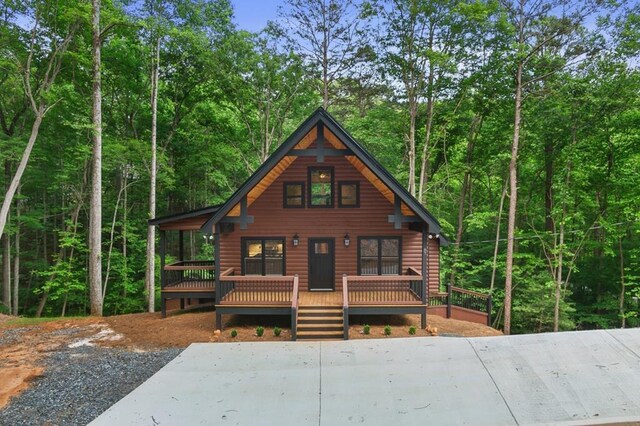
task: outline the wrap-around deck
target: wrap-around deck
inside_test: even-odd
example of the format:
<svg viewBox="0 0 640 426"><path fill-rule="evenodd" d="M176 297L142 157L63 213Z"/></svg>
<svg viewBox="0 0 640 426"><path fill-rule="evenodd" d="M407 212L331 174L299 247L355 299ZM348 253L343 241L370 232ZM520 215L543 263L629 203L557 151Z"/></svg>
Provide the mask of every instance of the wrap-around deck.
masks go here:
<svg viewBox="0 0 640 426"><path fill-rule="evenodd" d="M162 290L163 316L166 315L165 301L172 298L208 298L216 300L217 323L222 325L221 316L225 314L271 314L291 316L292 335L295 340L299 309L314 307L330 307L342 309L344 337L348 339L349 315L376 314L424 314L427 309L444 309L447 317L452 317L452 310L465 310L485 315L490 325L491 299L488 295L450 286L447 292L438 293L428 296L422 275L415 268L407 268L402 275L370 276L353 276L343 275L341 291L309 291L300 289L298 275L288 276L275 275L267 276L235 275L234 267L220 272L218 287L216 289L216 269L213 261L180 261L163 267Z"/></svg>

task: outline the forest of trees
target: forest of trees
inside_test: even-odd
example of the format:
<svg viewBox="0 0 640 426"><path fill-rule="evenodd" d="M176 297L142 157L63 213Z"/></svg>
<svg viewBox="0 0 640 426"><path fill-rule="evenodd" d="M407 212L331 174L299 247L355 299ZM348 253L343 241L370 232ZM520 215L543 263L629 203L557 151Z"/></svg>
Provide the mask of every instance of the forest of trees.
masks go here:
<svg viewBox="0 0 640 426"><path fill-rule="evenodd" d="M153 229L146 226L148 218L223 202L313 110L322 105L440 220L452 244L442 249L442 286L449 284L493 294L495 326L516 333L638 325L640 274L640 7L637 1L546 0L283 0L276 20L255 34L238 27L230 0L0 0L0 157L4 195L0 215L3 312L32 316L116 314L153 310L158 285ZM185 247L192 258L211 258L211 244L194 232Z"/></svg>

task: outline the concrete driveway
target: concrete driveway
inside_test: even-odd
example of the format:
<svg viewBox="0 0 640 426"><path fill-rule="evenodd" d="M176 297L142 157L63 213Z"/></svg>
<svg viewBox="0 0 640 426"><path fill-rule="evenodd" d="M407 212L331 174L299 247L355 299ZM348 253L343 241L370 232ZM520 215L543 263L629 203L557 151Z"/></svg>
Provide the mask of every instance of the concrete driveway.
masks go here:
<svg viewBox="0 0 640 426"><path fill-rule="evenodd" d="M640 329L628 329L480 338L411 338L317 342L194 344L147 381L96 419L92 425L187 425L196 424L283 425L337 425L356 424L379 425L428 425L596 424L640 421Z"/></svg>

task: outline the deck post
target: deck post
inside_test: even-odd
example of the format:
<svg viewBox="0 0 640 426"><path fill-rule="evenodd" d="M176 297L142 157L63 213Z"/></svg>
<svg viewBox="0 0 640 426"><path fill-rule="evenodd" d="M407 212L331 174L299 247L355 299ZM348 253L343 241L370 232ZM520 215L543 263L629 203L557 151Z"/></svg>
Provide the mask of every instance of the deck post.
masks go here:
<svg viewBox="0 0 640 426"><path fill-rule="evenodd" d="M348 278L347 274L343 274L342 279L343 304L343 334L344 340L349 340L349 314L348 291Z"/></svg>
<svg viewBox="0 0 640 426"><path fill-rule="evenodd" d="M451 318L452 310L452 284L448 282L447 287L447 318Z"/></svg>
<svg viewBox="0 0 640 426"><path fill-rule="evenodd" d="M181 230L179 232L179 261L184 261L184 232L185 231Z"/></svg>
<svg viewBox="0 0 640 426"><path fill-rule="evenodd" d="M165 260L166 250L166 230L160 230L160 245L159 249L160 253L160 273L161 295L161 314L162 318L166 318L166 301L165 297L162 293L162 291L165 287L166 281Z"/></svg>
<svg viewBox="0 0 640 426"><path fill-rule="evenodd" d="M487 299L487 326L491 327L492 323L492 296L490 293Z"/></svg>
<svg viewBox="0 0 640 426"><path fill-rule="evenodd" d="M214 237L214 260L215 292L216 316L216 328L222 330L223 328L222 319L222 315L218 311L217 306L220 302L221 289L220 274L221 270L220 263L220 224L216 222L215 226Z"/></svg>

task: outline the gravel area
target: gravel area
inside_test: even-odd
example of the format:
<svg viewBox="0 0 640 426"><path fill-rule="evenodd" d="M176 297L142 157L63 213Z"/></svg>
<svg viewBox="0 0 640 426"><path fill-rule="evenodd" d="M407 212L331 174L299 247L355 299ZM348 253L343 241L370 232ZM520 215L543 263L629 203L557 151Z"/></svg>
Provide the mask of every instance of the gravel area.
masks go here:
<svg viewBox="0 0 640 426"><path fill-rule="evenodd" d="M2 330L0 333L0 345L9 345L18 342L22 339L23 334L36 328L34 327L23 327L21 328L17 328Z"/></svg>
<svg viewBox="0 0 640 426"><path fill-rule="evenodd" d="M182 349L175 348L143 352L101 347L82 346L77 348L54 351L45 360L46 368L44 374L35 380L27 390L12 400L0 413L0 425L84 425L91 421L146 380L180 353Z"/></svg>

